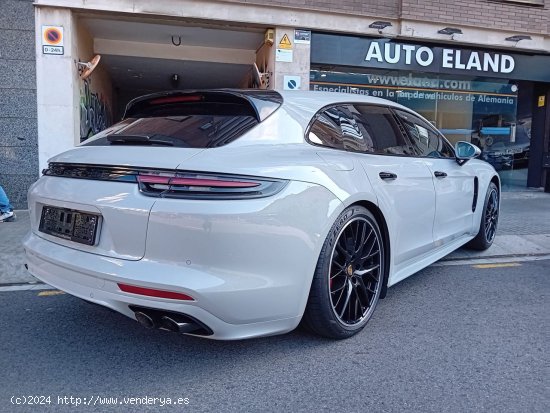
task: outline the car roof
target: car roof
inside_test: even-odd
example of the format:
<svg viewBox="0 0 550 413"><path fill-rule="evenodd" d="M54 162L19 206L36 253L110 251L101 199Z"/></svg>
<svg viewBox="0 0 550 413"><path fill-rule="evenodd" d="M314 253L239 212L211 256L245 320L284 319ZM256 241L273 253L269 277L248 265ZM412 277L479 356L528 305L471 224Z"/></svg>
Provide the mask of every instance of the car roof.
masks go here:
<svg viewBox="0 0 550 413"><path fill-rule="evenodd" d="M304 90L291 91L285 90L236 89L226 89L183 90L178 90L168 91L141 96L132 100L128 103L124 117L129 117L136 108L142 103L151 100L155 98L198 93L206 93L229 94L246 98L253 98L256 103L259 100L269 101L280 104L280 97L282 96L283 104L290 104L296 108L307 108L307 112L317 111L328 105L342 103L360 103L381 105L388 106L411 111L408 108L392 101L380 98L358 94L334 92L308 91Z"/></svg>
<svg viewBox="0 0 550 413"><path fill-rule="evenodd" d="M386 99L358 94L334 92L306 91L298 90L300 91L276 90L283 96L284 102L297 106L305 105L310 109L317 111L328 105L342 103L362 103L389 106L410 112L410 109L402 105Z"/></svg>

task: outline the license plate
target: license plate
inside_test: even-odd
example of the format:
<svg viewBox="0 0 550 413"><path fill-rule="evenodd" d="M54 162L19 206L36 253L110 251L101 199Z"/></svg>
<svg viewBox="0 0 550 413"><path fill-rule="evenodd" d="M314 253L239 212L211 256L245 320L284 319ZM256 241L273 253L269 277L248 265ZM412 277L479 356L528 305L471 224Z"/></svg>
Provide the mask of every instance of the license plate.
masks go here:
<svg viewBox="0 0 550 413"><path fill-rule="evenodd" d="M100 215L86 213L78 211L62 208L47 206L42 207L42 213L39 227L39 231L50 235L86 245L94 245L96 240L96 235L100 219Z"/></svg>

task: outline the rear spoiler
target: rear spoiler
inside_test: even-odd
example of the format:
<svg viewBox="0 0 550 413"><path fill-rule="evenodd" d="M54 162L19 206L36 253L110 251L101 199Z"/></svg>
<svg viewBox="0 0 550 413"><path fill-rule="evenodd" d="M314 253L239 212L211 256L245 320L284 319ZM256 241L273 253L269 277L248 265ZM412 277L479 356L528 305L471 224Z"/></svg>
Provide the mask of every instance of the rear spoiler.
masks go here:
<svg viewBox="0 0 550 413"><path fill-rule="evenodd" d="M164 106L179 105L196 105L213 103L234 104L248 104L255 114L256 119L260 122L264 120L279 108L283 102L282 96L277 92L273 90L243 89L217 89L215 90L188 90L164 92L147 95L133 99L127 105L122 119L134 117L146 116L148 111L152 109Z"/></svg>

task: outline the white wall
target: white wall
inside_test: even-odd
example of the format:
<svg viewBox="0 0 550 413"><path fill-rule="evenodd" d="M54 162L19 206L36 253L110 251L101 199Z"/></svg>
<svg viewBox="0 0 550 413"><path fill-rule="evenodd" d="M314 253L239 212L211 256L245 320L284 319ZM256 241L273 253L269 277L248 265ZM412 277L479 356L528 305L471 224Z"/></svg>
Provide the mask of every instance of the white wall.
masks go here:
<svg viewBox="0 0 550 413"><path fill-rule="evenodd" d="M75 90L78 90L76 66L73 61L73 39L71 34L74 22L69 9L36 8L35 32L36 36L36 59L38 136L39 170L45 169L49 158L74 146L76 137L78 132L76 118ZM42 50L42 25L63 26L64 34L64 55L43 55Z"/></svg>

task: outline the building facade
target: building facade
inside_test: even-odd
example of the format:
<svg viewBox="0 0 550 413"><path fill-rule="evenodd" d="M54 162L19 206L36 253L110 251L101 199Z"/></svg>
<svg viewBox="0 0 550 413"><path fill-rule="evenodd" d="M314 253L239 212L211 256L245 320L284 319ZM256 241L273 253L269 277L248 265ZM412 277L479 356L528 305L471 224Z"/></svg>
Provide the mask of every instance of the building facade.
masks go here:
<svg viewBox="0 0 550 413"><path fill-rule="evenodd" d="M342 91L386 97L413 108L442 130L451 141L468 140L482 147L482 156L500 172L505 189L544 186L550 124L550 70L550 4L543 0L458 0L450 3L442 0L377 0L333 2L326 0L222 1L158 0L153 3L136 0L1 0L3 13L0 19L0 181L18 208L26 208L26 190L52 155L70 148L119 119L128 100L142 94L175 88L248 87Z"/></svg>

